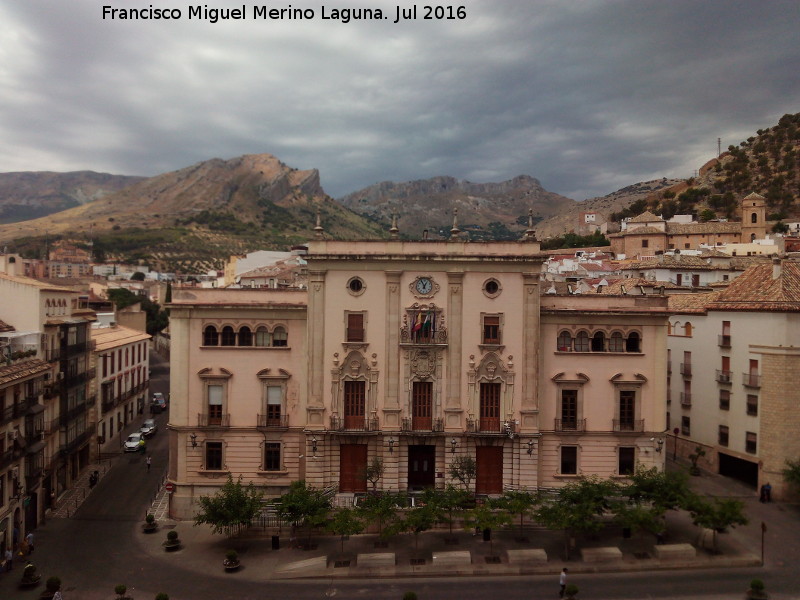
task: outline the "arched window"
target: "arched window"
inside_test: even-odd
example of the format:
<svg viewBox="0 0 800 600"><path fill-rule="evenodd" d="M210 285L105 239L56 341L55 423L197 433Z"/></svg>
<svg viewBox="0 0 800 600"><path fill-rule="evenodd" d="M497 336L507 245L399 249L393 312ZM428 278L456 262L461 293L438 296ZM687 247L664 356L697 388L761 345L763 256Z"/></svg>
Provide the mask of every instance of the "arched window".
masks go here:
<svg viewBox="0 0 800 600"><path fill-rule="evenodd" d="M751 243L755 241L756 237L756 235L757 234L753 233L750 238Z"/></svg>
<svg viewBox="0 0 800 600"><path fill-rule="evenodd" d="M613 332L609 340L609 346L608 348L609 352L624 352L624 345L622 333L618 332Z"/></svg>
<svg viewBox="0 0 800 600"><path fill-rule="evenodd" d="M684 335L687 337L692 337L692 333L693 331L692 326L690 322L685 323L684 331Z"/></svg>
<svg viewBox="0 0 800 600"><path fill-rule="evenodd" d="M575 339L575 352L589 352L590 345L589 342L589 337L587 332L583 331L578 333Z"/></svg>
<svg viewBox="0 0 800 600"><path fill-rule="evenodd" d="M557 341L557 351L567 352L572 351L572 337L569 331L562 331L559 335Z"/></svg>
<svg viewBox="0 0 800 600"><path fill-rule="evenodd" d="M756 223L758 222L758 216L755 212L751 214L751 223L755 224Z"/></svg>
<svg viewBox="0 0 800 600"><path fill-rule="evenodd" d="M636 332L631 332L628 336L626 342L626 352L641 352L640 347L640 335Z"/></svg>
<svg viewBox="0 0 800 600"><path fill-rule="evenodd" d="M251 330L248 326L242 326L239 330L238 334L238 338L239 346L252 346L253 342L253 338Z"/></svg>
<svg viewBox="0 0 800 600"><path fill-rule="evenodd" d="M285 328L281 326L274 327L272 338L272 345L275 347L286 347L288 344L288 336Z"/></svg>
<svg viewBox="0 0 800 600"><path fill-rule="evenodd" d="M255 345L259 347L265 347L269 346L269 333L266 327L261 326L256 329L255 336Z"/></svg>
<svg viewBox="0 0 800 600"><path fill-rule="evenodd" d="M218 332L215 326L209 325L204 329L203 340L203 346L217 346L219 342Z"/></svg>
<svg viewBox="0 0 800 600"><path fill-rule="evenodd" d="M231 326L226 326L222 328L221 343L222 346L235 346L236 340L236 334Z"/></svg>
<svg viewBox="0 0 800 600"><path fill-rule="evenodd" d="M602 331L598 331L592 336L591 345L591 352L605 352L605 335Z"/></svg>

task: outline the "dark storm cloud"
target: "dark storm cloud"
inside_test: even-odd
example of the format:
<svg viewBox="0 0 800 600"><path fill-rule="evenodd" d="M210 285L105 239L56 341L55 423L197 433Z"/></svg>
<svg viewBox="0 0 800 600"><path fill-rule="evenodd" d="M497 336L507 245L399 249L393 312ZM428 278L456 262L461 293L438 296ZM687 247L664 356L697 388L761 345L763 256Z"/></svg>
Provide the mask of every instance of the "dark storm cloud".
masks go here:
<svg viewBox="0 0 800 600"><path fill-rule="evenodd" d="M469 17L463 21L370 22L292 21L276 22L102 21L100 3L44 1L0 6L0 20L7 31L0 42L0 79L5 95L0 111L0 159L4 170L70 170L88 168L118 173L152 175L213 157L268 152L297 168L319 168L326 191L337 196L381 180L401 181L445 174L476 181L501 180L523 173L539 178L547 189L578 199L604 194L634 182L663 176L685 177L715 154L717 136L725 148L772 124L784 113L797 112L799 47L795 42L800 2L535 2L463 0ZM337 6L383 6L394 16L392 4L342 1ZM149 3L107 0L113 7L145 6ZM170 0L153 5L188 9L189 4ZM320 8L316 2L293 2L292 6ZM242 4L217 2L211 8Z"/></svg>

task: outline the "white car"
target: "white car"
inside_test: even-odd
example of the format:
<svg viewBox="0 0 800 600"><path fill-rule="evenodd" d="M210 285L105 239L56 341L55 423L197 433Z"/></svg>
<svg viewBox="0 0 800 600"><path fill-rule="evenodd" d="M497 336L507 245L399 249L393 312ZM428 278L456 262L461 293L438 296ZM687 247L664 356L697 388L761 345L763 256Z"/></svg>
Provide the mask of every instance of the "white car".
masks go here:
<svg viewBox="0 0 800 600"><path fill-rule="evenodd" d="M154 419L146 419L140 428L140 432L144 438L148 438L155 434L157 430L157 425Z"/></svg>
<svg viewBox="0 0 800 600"><path fill-rule="evenodd" d="M139 451L144 449L144 440L143 436L141 432L137 432L130 434L124 443L124 452L134 452Z"/></svg>

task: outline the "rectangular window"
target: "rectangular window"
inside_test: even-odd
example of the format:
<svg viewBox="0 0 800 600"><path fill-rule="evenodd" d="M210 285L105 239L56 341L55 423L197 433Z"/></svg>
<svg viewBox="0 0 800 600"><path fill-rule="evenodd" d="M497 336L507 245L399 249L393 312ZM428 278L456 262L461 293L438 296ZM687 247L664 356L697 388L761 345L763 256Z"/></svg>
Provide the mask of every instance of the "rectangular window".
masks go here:
<svg viewBox="0 0 800 600"><path fill-rule="evenodd" d="M718 434L718 445L727 447L729 443L729 427L721 425L720 424Z"/></svg>
<svg viewBox="0 0 800 600"><path fill-rule="evenodd" d="M758 414L758 396L748 394L746 398L746 415L757 416Z"/></svg>
<svg viewBox="0 0 800 600"><path fill-rule="evenodd" d="M560 474L571 475L577 474L577 453L578 449L577 446L562 446L561 449Z"/></svg>
<svg viewBox="0 0 800 600"><path fill-rule="evenodd" d="M730 409L730 390L719 390L719 408L726 411Z"/></svg>
<svg viewBox="0 0 800 600"><path fill-rule="evenodd" d="M214 384L207 387L208 401L208 425L222 425L223 405L223 385Z"/></svg>
<svg viewBox="0 0 800 600"><path fill-rule="evenodd" d="M500 315L483 315L483 344L500 344Z"/></svg>
<svg viewBox="0 0 800 600"><path fill-rule="evenodd" d="M365 342L364 317L364 313L347 313L347 319L346 342Z"/></svg>
<svg viewBox="0 0 800 600"><path fill-rule="evenodd" d="M281 471L281 443L268 442L265 444L264 465L264 471Z"/></svg>
<svg viewBox="0 0 800 600"><path fill-rule="evenodd" d="M577 430L578 400L578 390L561 390L561 430Z"/></svg>
<svg viewBox="0 0 800 600"><path fill-rule="evenodd" d="M621 475L629 475L633 474L635 467L635 447L620 447L618 450L618 473Z"/></svg>
<svg viewBox="0 0 800 600"><path fill-rule="evenodd" d="M641 247L644 248L648 248L649 246L649 240L643 239L641 242Z"/></svg>
<svg viewBox="0 0 800 600"><path fill-rule="evenodd" d="M366 425L365 416L365 381L344 381L344 425L346 429L364 429Z"/></svg>
<svg viewBox="0 0 800 600"><path fill-rule="evenodd" d="M757 434L753 432L746 432L745 449L747 453L753 454L757 454Z"/></svg>
<svg viewBox="0 0 800 600"><path fill-rule="evenodd" d="M206 442L205 447L205 470L223 470L223 449L222 442Z"/></svg>
<svg viewBox="0 0 800 600"><path fill-rule="evenodd" d="M690 435L690 417L684 415L681 419L681 433L684 435Z"/></svg>
<svg viewBox="0 0 800 600"><path fill-rule="evenodd" d="M267 386L267 409L266 413L267 417L267 426L277 427L282 425L281 420L282 415L283 389L281 386Z"/></svg>
<svg viewBox="0 0 800 600"><path fill-rule="evenodd" d="M501 383L482 382L480 388L480 431L489 431L500 432L500 399Z"/></svg>
<svg viewBox="0 0 800 600"><path fill-rule="evenodd" d="M432 427L432 395L433 383L416 381L412 387L412 429L418 431L430 431Z"/></svg>
<svg viewBox="0 0 800 600"><path fill-rule="evenodd" d="M621 390L619 393L619 429L622 431L633 431L635 423L635 404L636 392L632 390Z"/></svg>

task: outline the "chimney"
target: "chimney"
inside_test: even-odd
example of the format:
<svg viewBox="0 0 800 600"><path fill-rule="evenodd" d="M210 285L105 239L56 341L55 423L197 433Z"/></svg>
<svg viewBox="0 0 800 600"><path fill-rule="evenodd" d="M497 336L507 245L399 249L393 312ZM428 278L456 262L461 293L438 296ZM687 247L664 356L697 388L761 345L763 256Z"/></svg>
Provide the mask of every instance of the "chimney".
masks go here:
<svg viewBox="0 0 800 600"><path fill-rule="evenodd" d="M773 280L780 278L782 271L782 262L780 258L773 258L772 263L772 276Z"/></svg>

